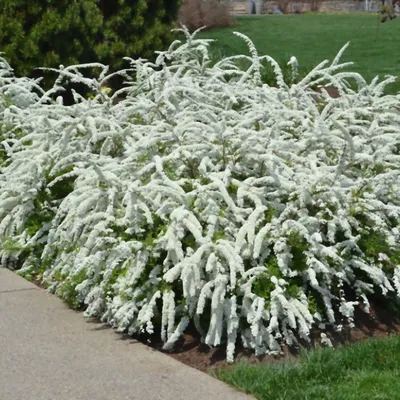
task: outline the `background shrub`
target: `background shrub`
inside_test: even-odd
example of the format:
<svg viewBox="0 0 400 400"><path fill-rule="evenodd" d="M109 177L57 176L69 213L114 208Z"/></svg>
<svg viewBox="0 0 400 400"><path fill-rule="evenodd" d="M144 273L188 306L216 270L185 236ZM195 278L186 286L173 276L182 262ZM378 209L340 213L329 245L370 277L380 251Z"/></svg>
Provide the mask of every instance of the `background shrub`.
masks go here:
<svg viewBox="0 0 400 400"><path fill-rule="evenodd" d="M278 0L277 3L277 7L283 14L287 14L289 13L291 1L289 0Z"/></svg>
<svg viewBox="0 0 400 400"><path fill-rule="evenodd" d="M319 12L321 8L323 0L310 0L310 11L313 12Z"/></svg>
<svg viewBox="0 0 400 400"><path fill-rule="evenodd" d="M65 0L2 0L0 8L0 49L12 65L17 75L31 76L33 68L40 66L57 68L60 64L68 65L99 61L116 68L120 68L123 56L138 57L146 57L153 54L154 50L163 47L169 40L170 31L176 19L180 3L176 0Z"/></svg>
<svg viewBox="0 0 400 400"><path fill-rule="evenodd" d="M184 0L179 15L179 22L184 25L190 30L193 31L199 28L204 27L210 28L230 26L233 22L228 2L219 0Z"/></svg>

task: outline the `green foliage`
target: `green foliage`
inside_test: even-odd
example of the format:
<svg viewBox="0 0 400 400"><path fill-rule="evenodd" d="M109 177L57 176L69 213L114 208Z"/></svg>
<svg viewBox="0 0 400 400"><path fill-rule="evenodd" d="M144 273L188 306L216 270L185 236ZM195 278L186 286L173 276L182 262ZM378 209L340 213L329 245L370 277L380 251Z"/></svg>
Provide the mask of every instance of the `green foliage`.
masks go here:
<svg viewBox="0 0 400 400"><path fill-rule="evenodd" d="M387 258L383 265L385 272L393 272L393 270L396 265L400 265L400 251L398 247L389 245L386 237L383 233L370 229L363 234L358 242L359 247L368 258L374 261L378 261L380 254L384 254Z"/></svg>
<svg viewBox="0 0 400 400"><path fill-rule="evenodd" d="M213 243L215 243L219 240L221 239L225 239L226 238L226 234L225 234L224 230L217 230L214 234L212 239Z"/></svg>
<svg viewBox="0 0 400 400"><path fill-rule="evenodd" d="M269 301L271 296L271 292L275 289L275 285L271 281L271 277L275 277L279 279L282 278L282 275L278 265L277 259L275 255L271 255L265 262L265 266L267 269L268 273L260 275L253 283L253 293L260 297L264 298L265 300Z"/></svg>
<svg viewBox="0 0 400 400"><path fill-rule="evenodd" d="M12 258L16 261L17 267L20 267L23 263L28 257L32 251L37 249L35 249L22 245L18 242L14 240L10 237L6 237L0 241L0 245L6 255L7 254L12 255Z"/></svg>
<svg viewBox="0 0 400 400"><path fill-rule="evenodd" d="M297 233L294 233L289 235L288 239L288 243L291 247L292 258L291 263L292 264L291 269L298 271L303 271L307 269L305 251L308 251L309 245L306 240L302 236Z"/></svg>
<svg viewBox="0 0 400 400"><path fill-rule="evenodd" d="M8 237L1 240L1 247L5 252L13 254L17 254L23 251L24 248L17 242L11 238Z"/></svg>
<svg viewBox="0 0 400 400"><path fill-rule="evenodd" d="M19 275L25 279L31 282L35 280L36 274L36 272L33 267L29 268L18 271L18 275Z"/></svg>
<svg viewBox="0 0 400 400"><path fill-rule="evenodd" d="M54 278L55 280L61 282L57 289L56 294L60 297L72 308L77 310L82 308L83 304L82 301L78 298L78 294L76 290L76 286L82 283L86 279L87 275L87 271L83 268L79 273L71 277L66 277L60 274Z"/></svg>
<svg viewBox="0 0 400 400"><path fill-rule="evenodd" d="M264 298L264 299L269 301L269 300L271 296L271 292L275 289L275 285L271 282L270 276L266 274L262 274L254 281L253 286L253 293L260 297Z"/></svg>
<svg viewBox="0 0 400 400"><path fill-rule="evenodd" d="M55 212L53 207L54 203L65 198L73 189L75 177L68 177L58 181L53 186L48 187L49 183L54 179L72 171L71 166L61 171L54 175L50 175L48 171L44 175L44 180L42 184L42 188L37 192L36 196L33 200L33 210L25 220L24 231L29 237L34 237L47 223L49 226L54 217ZM16 258L18 267L21 267L28 260L36 260L35 266L30 263L28 267L21 269L20 275L29 280L33 280L41 277L42 273L48 268L47 262L42 260L41 256L45 243L37 240L33 245L21 245L10 238L1 240L1 249ZM37 263L37 259L42 261L40 265ZM66 247L62 250L66 251Z"/></svg>
<svg viewBox="0 0 400 400"><path fill-rule="evenodd" d="M127 268L122 269L120 265L116 267L115 267L112 272L110 276L108 277L107 282L103 289L105 294L110 296L114 295L114 286L120 276L125 276L126 272L127 272Z"/></svg>
<svg viewBox="0 0 400 400"><path fill-rule="evenodd" d="M17 75L32 75L33 69L39 66L56 68L61 64L69 65L73 64L100 61L116 69L121 67L123 56L138 57L150 57L156 49L163 48L170 40L169 36L178 12L180 2L171 0L44 0L2 0L0 8L0 50L4 52L7 59L14 67Z"/></svg>
<svg viewBox="0 0 400 400"><path fill-rule="evenodd" d="M270 305L271 293L276 287L274 283L271 280L272 277L276 277L278 279L284 278L278 264L277 257L273 254L269 256L265 263L268 273L263 274L257 277L253 284L253 293L260 297L264 298L266 301L266 306ZM297 278L293 277L290 281L285 291L289 299L298 297L301 288L303 284L301 277Z"/></svg>
<svg viewBox="0 0 400 400"><path fill-rule="evenodd" d="M266 223L270 223L275 215L276 215L276 211L273 207L269 207L265 213L264 215L265 217L265 221Z"/></svg>
<svg viewBox="0 0 400 400"><path fill-rule="evenodd" d="M9 133L12 129L12 127L8 126L4 121L0 120L0 166L4 165L7 159L7 154L5 149L2 143L6 138L9 134ZM0 110L5 109L9 107L13 104L11 99L9 95L1 95L0 98Z"/></svg>

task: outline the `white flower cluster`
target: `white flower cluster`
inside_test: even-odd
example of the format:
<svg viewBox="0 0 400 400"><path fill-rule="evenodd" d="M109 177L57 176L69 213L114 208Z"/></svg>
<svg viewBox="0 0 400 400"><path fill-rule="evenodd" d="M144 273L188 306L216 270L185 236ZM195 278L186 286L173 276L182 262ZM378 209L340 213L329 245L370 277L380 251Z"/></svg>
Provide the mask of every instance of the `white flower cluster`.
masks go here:
<svg viewBox="0 0 400 400"><path fill-rule="evenodd" d="M374 293L391 298L400 296L399 216L400 212L400 95L384 95L385 86L394 78L367 83L359 74L341 71L349 64L339 64L341 52L331 64L324 62L298 82L296 58L290 59L294 83L286 82L278 64L268 56L259 56L253 44L245 37L252 55L225 58L213 65L210 61L207 41L188 35L186 43L174 42L167 51L158 53L157 61L131 60L132 69L120 73L133 76L126 88L111 96L103 87L109 78L106 66L95 64L61 68L54 89L44 93L33 80L14 78L7 63L0 59L0 131L4 153L0 177L0 251L4 265L11 260L23 262L22 273L40 274L54 292L75 304L86 304L86 315L98 317L122 331L133 333L158 331L168 350L192 322L210 347L226 343L228 360L233 361L237 339L257 353L279 352L283 343L294 344L299 338L308 340L312 324L336 324L353 321L355 307L362 302L368 311L368 298ZM75 92L75 105L64 106L60 97L53 100L66 82L84 83L93 95L84 97ZM262 83L264 64L272 64L276 75L277 88ZM99 79L84 78L86 69L100 69ZM322 88L335 87L340 96L334 99Z"/></svg>

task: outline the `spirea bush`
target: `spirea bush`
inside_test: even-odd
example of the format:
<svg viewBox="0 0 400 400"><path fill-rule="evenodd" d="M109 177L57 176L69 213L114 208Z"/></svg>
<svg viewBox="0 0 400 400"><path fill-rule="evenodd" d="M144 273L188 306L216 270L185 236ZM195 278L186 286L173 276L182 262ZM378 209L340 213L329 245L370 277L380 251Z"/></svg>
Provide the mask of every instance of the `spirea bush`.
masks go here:
<svg viewBox="0 0 400 400"><path fill-rule="evenodd" d="M171 348L191 322L209 346L226 345L228 361L233 361L237 340L258 354L281 351L281 345L309 339L312 326L352 324L356 306L368 312L371 295L378 295L390 304L397 304L400 293L399 205L400 95L383 95L385 87L393 78L367 83L359 74L342 70L350 64L340 64L341 51L332 63L323 62L296 84L286 83L278 64L268 56L259 56L251 41L239 34L248 44L251 54L226 58L213 65L209 63L208 42L187 34L186 43L174 42L167 51L160 52L155 63L131 59L131 70L120 71L129 84L114 95L104 90L108 69L99 63L61 68L53 89L44 93L37 81L14 77L7 63L1 59L0 81L2 154L0 182L0 247L3 266L22 267L21 273L33 279L39 275L52 291L77 308L84 307L86 315L96 317L127 333L160 333L166 350ZM87 99L75 93L75 104L65 107L57 96L66 82L86 84L93 94ZM274 66L278 87L264 85L260 77L265 64ZM297 62L294 57L289 62L293 83L297 79ZM335 87L341 96L332 99L323 87ZM98 70L98 80L84 78L87 69Z"/></svg>

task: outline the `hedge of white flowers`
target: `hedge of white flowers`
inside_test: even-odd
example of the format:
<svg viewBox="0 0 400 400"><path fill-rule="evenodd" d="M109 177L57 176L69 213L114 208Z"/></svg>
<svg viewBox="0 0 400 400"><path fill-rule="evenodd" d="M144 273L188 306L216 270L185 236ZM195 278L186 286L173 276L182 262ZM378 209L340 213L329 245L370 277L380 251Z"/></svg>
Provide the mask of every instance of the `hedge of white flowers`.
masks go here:
<svg viewBox="0 0 400 400"><path fill-rule="evenodd" d="M167 51L158 53L156 63L130 59L131 69L120 72L129 84L113 95L104 87L110 78L107 67L99 64L62 67L51 91L41 89L39 81L15 77L5 59L0 59L0 164L0 253L3 266L20 267L24 277L39 278L54 292L76 307L84 307L88 316L98 317L124 333L158 333L169 350L191 323L209 346L226 345L228 362L233 360L237 341L259 354L280 351L282 345L309 339L312 326L352 324L356 306L368 312L372 293L395 305L400 295L400 249L399 245L400 187L400 95L384 95L385 86L395 79L391 77L367 83L358 73L342 72L349 64L340 64L341 51L332 63L323 62L302 79L297 80L297 59L291 58L292 82L285 81L279 65L269 56L259 56L253 44L245 36L251 55L225 58L215 64L210 62L209 42L188 34L186 43L174 42ZM85 84L91 94L85 97L74 92L75 105L63 105L61 94L64 86L73 83ZM276 73L276 88L262 83L262 71L268 63ZM332 99L323 87L334 87L341 96ZM87 69L98 71L98 79L87 78Z"/></svg>

